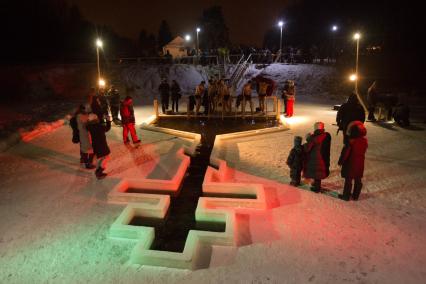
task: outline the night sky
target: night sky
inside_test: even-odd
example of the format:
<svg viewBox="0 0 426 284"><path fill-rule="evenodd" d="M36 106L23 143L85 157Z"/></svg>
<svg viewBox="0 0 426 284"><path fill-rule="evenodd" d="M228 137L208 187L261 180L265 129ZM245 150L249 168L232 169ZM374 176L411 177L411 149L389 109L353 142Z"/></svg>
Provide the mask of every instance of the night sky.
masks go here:
<svg viewBox="0 0 426 284"><path fill-rule="evenodd" d="M167 0L151 0L147 1L125 0L118 1L114 0L69 0L70 3L74 3L78 5L84 17L98 24L105 24L111 26L118 34L131 38L136 39L142 28L157 35L161 20L164 19L168 22L174 35L182 35L194 31L197 19L201 17L203 9L216 5L222 6L222 10L228 27L230 32L231 41L235 43L248 44L262 46L263 37L267 29L277 24L279 14L291 0L260 0L256 1L236 0L198 0L177 0L173 1Z"/></svg>

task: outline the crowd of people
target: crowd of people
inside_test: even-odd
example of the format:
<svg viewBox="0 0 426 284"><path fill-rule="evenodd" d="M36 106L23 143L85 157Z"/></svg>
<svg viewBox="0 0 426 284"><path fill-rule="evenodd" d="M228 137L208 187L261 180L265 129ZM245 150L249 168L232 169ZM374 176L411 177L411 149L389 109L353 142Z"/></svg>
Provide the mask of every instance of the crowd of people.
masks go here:
<svg viewBox="0 0 426 284"><path fill-rule="evenodd" d="M408 106L404 103L402 97L399 97L392 93L384 91L382 90L380 93L378 86L377 81L373 81L367 92L368 114L368 120L373 122L377 121L375 114L376 109L379 108L380 110L378 119L381 120L381 110L384 110L385 119L389 121L393 118L397 124L403 127L407 127L410 126L410 110Z"/></svg>
<svg viewBox="0 0 426 284"><path fill-rule="evenodd" d="M348 202L351 198L358 201L362 187L362 180L364 169L365 154L368 146L368 142L366 136L367 132L364 125L365 119L365 113L363 108L359 102L356 94L351 94L346 103L341 106L336 116L336 120L339 130L343 130L343 147L337 164L341 167L341 175L345 180L343 192L338 197ZM303 172L303 177L312 180L311 190L316 193L321 192L321 181L329 176L330 172L330 158L331 136L325 129L323 121L314 123L314 132L306 134L306 142L302 144L303 140L299 135L294 138L294 146L290 152L286 162L290 169L291 185L297 186L301 184L301 177Z"/></svg>
<svg viewBox="0 0 426 284"><path fill-rule="evenodd" d="M241 107L241 112L244 116L248 105L252 116L256 112L266 115L266 97L271 96L276 88L276 83L272 80L261 77L257 77L247 81L243 86L240 94L236 96L234 88L230 86L224 79L212 78L208 80L208 84L203 80L196 86L193 94L189 95L188 100L188 111L197 115L203 114L208 115L220 112L224 114L231 114L233 110L237 110ZM179 114L179 101L182 97L180 85L174 79L170 86L167 79L163 79L158 88L161 104L162 114ZM284 114L288 117L292 117L294 113L294 105L296 92L295 88L295 84L293 80L286 80L281 95L284 107ZM252 94L255 89L258 95L258 107L255 108ZM171 112L169 111L170 97L172 102L172 107ZM232 106L235 97L235 109Z"/></svg>
<svg viewBox="0 0 426 284"><path fill-rule="evenodd" d="M128 95L121 101L119 91L112 85L109 90L92 88L85 104L81 104L70 121L73 132L73 142L80 144L80 162L87 169L95 169L95 176L100 180L107 175L105 171L110 152L106 136L106 132L110 131L112 122L123 127L123 144L130 144L129 133L133 144L137 145L141 142L136 134L135 121L132 98ZM365 112L358 100L357 94L353 93L349 97L346 103L341 106L336 117L336 122L343 134L343 146L338 164L341 168L341 175L345 180L343 192L339 197L344 200L358 200L362 187L365 155L368 145L365 125ZM321 192L321 181L329 176L331 136L325 129L323 122L315 122L314 131L306 135L304 144L301 136L294 137L294 146L289 153L287 164L290 168L291 185L297 186L301 184L301 177L313 180L311 190L315 192ZM198 115L202 106L205 114L214 113L221 107L222 112L232 112L232 97L229 88L223 79L210 79L207 87L203 80L196 86L194 94L190 100L190 110L196 109L194 114ZM246 105L250 106L253 115L253 107L252 96L253 86L257 90L259 102L259 111L265 112L265 96L272 94L275 84L262 78L255 78L244 83L241 94L237 97L237 108L240 103L242 113L245 113ZM158 88L160 94L163 114L168 112L170 96L172 101L172 112L177 114L181 90L179 85L174 79L170 87L167 80L163 80ZM282 97L284 104L284 111L287 117L294 115L295 87L294 81L287 80L282 91ZM96 165L93 164L96 157Z"/></svg>
<svg viewBox="0 0 426 284"><path fill-rule="evenodd" d="M110 149L107 141L106 134L111 128L112 121L117 125L121 125L123 129L123 141L125 145L130 143L128 136L130 132L133 143L137 145L141 142L137 136L135 128L135 120L132 99L129 95L122 101L120 101L120 95L117 89L113 86L108 91L101 87L96 91L93 87L90 91L86 103L79 106L70 121L73 132L72 142L80 145L80 163L87 169L95 169L95 175L97 179L104 179L107 175L105 171L109 159ZM96 156L96 167L93 163ZM119 112L121 119L118 117Z"/></svg>

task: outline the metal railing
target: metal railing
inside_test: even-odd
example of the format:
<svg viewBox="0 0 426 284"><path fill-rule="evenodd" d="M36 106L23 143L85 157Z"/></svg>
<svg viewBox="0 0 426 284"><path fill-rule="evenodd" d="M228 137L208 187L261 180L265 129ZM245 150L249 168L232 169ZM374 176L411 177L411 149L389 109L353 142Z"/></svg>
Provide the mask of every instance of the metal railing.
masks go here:
<svg viewBox="0 0 426 284"><path fill-rule="evenodd" d="M237 88L240 81L244 75L250 63L249 62L251 58L252 54L250 54L243 63L237 66L236 74L232 80L230 82L230 86L236 88Z"/></svg>
<svg viewBox="0 0 426 284"><path fill-rule="evenodd" d="M182 97L179 102L180 110L184 109L186 111L170 114L171 116L178 117L185 116L189 118L194 117L201 117L216 118L235 117L235 118L242 117L251 116L252 118L257 117L264 117L266 120L272 116L279 117L280 111L278 104L279 99L275 96L266 96L264 105L265 109L263 113L256 112L256 107L254 106L255 100L260 98L257 96L251 96L251 104L248 104L249 108L253 107L253 112L251 108L247 113L247 102L244 96L238 95L240 96L231 95L229 99L230 109L226 110L225 107L225 100L218 100L214 102L209 102L207 113L205 113L205 106L201 104L199 114L196 113L196 103L191 109L190 105L190 100L189 96ZM154 103L154 112L158 118L158 116L169 115L167 114L160 114L159 109L161 106L161 102L158 102L155 98ZM211 111L211 107L212 103L216 104L216 107L215 111ZM239 104L236 103L239 99Z"/></svg>

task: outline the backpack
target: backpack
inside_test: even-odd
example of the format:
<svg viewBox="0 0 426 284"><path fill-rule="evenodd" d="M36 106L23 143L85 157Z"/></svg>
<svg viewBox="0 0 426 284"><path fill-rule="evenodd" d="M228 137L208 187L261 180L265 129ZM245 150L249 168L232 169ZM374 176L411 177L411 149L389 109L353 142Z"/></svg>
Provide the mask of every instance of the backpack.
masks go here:
<svg viewBox="0 0 426 284"><path fill-rule="evenodd" d="M75 145L76 144L80 142L78 126L76 116L73 116L70 120L70 125L72 129L73 133L72 134L72 141Z"/></svg>

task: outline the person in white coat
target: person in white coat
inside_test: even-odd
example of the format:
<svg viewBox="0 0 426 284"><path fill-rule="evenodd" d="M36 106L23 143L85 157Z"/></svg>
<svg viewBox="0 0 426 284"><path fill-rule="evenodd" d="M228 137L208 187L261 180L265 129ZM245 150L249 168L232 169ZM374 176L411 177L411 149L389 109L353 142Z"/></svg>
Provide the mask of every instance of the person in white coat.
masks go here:
<svg viewBox="0 0 426 284"><path fill-rule="evenodd" d="M80 142L80 151L82 155L83 160L87 169L94 169L95 167L93 164L94 155L90 135L86 127L88 120L88 110L84 105L80 105L80 106L76 114L77 126L78 126Z"/></svg>

